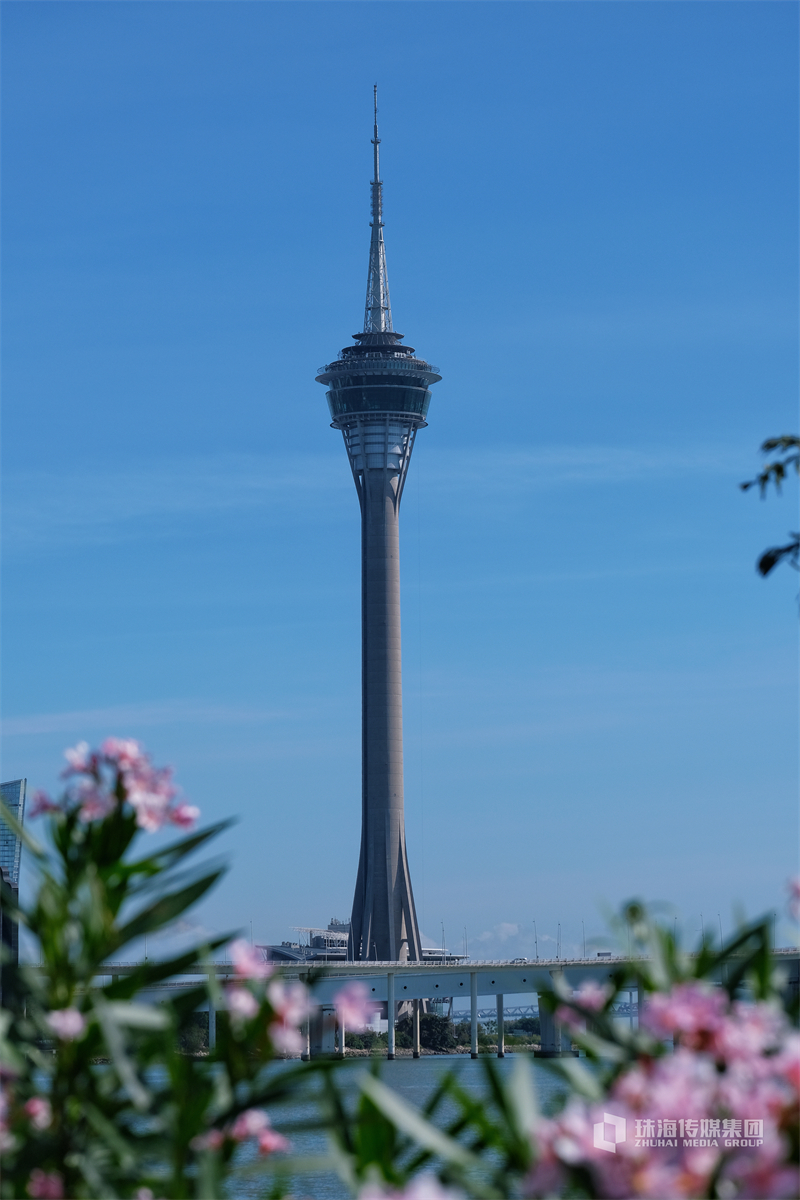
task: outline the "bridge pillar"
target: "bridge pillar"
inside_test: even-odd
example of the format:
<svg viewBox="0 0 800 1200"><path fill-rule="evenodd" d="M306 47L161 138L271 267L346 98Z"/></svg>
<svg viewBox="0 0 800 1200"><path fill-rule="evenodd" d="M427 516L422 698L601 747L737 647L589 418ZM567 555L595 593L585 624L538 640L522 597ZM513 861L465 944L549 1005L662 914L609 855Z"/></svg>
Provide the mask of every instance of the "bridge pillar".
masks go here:
<svg viewBox="0 0 800 1200"><path fill-rule="evenodd" d="M329 1058L334 1056L336 1052L336 1011L334 1005L322 1005L313 1016L311 1020L309 1049L311 1058Z"/></svg>
<svg viewBox="0 0 800 1200"><path fill-rule="evenodd" d="M501 993L496 995L497 1019L497 1058L503 1058L505 1053L504 1040L504 997Z"/></svg>
<svg viewBox="0 0 800 1200"><path fill-rule="evenodd" d="M311 1035L311 1019L309 1015L305 1020L303 1030L305 1045L304 1051L301 1054L301 1061L309 1061L311 1057L310 1037Z"/></svg>
<svg viewBox="0 0 800 1200"><path fill-rule="evenodd" d="M340 1057L344 1059L346 1052L346 1032L344 1020L342 1016L338 1015L337 1031L338 1033L338 1052Z"/></svg>
<svg viewBox="0 0 800 1200"><path fill-rule="evenodd" d="M470 1014L471 1030L471 1056L474 1060L478 1058L478 1043L477 972L470 972L470 998L471 1010Z"/></svg>
<svg viewBox="0 0 800 1200"><path fill-rule="evenodd" d="M555 1020L554 1015L539 1004L539 1015L541 1039L541 1057L559 1057L561 1049L561 1027Z"/></svg>
<svg viewBox="0 0 800 1200"><path fill-rule="evenodd" d="M213 1050L216 1045L216 1011L213 999L210 997L208 1010L209 1026L208 1032L209 1038L209 1050Z"/></svg>
<svg viewBox="0 0 800 1200"><path fill-rule="evenodd" d="M395 1057L395 977L393 972L389 972L387 978L387 1017L388 1023L387 1032L388 1052L387 1057L392 1061Z"/></svg>
<svg viewBox="0 0 800 1200"><path fill-rule="evenodd" d="M418 1059L420 1056L420 1000L413 1000L413 1048L412 1053L414 1058Z"/></svg>

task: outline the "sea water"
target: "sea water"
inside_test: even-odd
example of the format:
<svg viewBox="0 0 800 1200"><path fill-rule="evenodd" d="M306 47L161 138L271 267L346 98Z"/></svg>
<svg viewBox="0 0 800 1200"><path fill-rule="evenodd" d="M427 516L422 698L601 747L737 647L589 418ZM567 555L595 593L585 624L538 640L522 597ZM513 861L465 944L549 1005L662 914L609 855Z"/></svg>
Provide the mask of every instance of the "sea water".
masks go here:
<svg viewBox="0 0 800 1200"><path fill-rule="evenodd" d="M411 1105L421 1110L444 1074L453 1071L464 1089L476 1096L485 1096L487 1092L484 1063L463 1055L437 1055L380 1062L380 1079ZM269 1110L272 1124L289 1137L292 1144L292 1157L322 1157L329 1151L328 1135L322 1130L295 1130L294 1125L313 1121L318 1112L314 1102L281 1104ZM327 1170L292 1174L292 1195L311 1200L346 1200L350 1193L332 1167ZM531 1068L539 1107L545 1113L551 1111L565 1091L564 1084L546 1065L526 1055ZM339 1065L334 1073L340 1087L352 1105L358 1090L357 1077L369 1069L372 1063L360 1057ZM228 1190L229 1200L250 1200L263 1194L267 1180L263 1175L239 1178ZM519 1056L511 1055L493 1062L502 1077L507 1077ZM456 1115L456 1108L449 1102L442 1106L435 1119L437 1124L444 1125ZM256 1157L251 1146L242 1146L241 1166L252 1166Z"/></svg>

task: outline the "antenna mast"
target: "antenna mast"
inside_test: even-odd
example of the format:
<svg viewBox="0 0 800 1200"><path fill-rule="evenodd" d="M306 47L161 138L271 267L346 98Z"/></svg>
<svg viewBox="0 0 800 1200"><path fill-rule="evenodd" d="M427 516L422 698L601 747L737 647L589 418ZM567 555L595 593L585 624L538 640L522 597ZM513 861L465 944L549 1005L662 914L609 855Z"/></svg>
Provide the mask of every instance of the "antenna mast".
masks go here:
<svg viewBox="0 0 800 1200"><path fill-rule="evenodd" d="M372 141L374 149L374 175L371 184L371 205L372 219L364 329L364 333L376 333L389 332L393 329L383 233L382 206L382 183L379 176L379 143L377 116L377 83L374 87L374 135Z"/></svg>

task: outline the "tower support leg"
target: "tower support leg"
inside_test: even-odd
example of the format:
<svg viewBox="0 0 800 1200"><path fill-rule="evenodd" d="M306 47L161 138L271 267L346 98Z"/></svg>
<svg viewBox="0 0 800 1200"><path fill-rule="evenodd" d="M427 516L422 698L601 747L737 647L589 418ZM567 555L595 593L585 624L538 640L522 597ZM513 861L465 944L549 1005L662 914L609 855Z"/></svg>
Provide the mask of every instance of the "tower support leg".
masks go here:
<svg viewBox="0 0 800 1200"><path fill-rule="evenodd" d="M420 1000L413 1000L413 1058L420 1058Z"/></svg>
<svg viewBox="0 0 800 1200"><path fill-rule="evenodd" d="M388 1053L388 1059L393 1060L395 1056L395 980L394 973L390 972L387 978L387 1016L388 1024L387 1031Z"/></svg>

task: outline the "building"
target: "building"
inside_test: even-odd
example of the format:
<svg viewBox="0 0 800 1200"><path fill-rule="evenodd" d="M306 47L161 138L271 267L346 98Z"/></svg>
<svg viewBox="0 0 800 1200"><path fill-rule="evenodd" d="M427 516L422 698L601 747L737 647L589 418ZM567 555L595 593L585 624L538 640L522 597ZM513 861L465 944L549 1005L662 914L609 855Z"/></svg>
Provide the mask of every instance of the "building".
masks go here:
<svg viewBox="0 0 800 1200"><path fill-rule="evenodd" d="M3 891L11 900L15 906L18 902L22 842L0 815L0 873L2 873ZM11 815L21 824L23 823L26 792L26 779L20 779L0 784L0 797ZM6 904L3 899L0 903L0 939L10 954L12 963L19 961L18 923L10 917Z"/></svg>
<svg viewBox="0 0 800 1200"><path fill-rule="evenodd" d="M326 928L308 927L293 927L293 931L300 936L297 940L284 941L279 945L264 945L259 947L267 961L289 963L320 962L346 962L350 924L333 917Z"/></svg>
<svg viewBox="0 0 800 1200"><path fill-rule="evenodd" d="M383 231L376 87L373 147L372 218L364 328L338 358L321 369L316 380L326 386L333 428L342 432L361 510L362 554L362 825L360 854L347 954L353 960L405 961L423 959L407 856L404 823L399 547L399 508L416 435L426 424L431 385L442 379L435 368L401 343L404 336L393 330Z"/></svg>
<svg viewBox="0 0 800 1200"><path fill-rule="evenodd" d="M312 927L293 927L293 932L300 936L295 940L287 940L278 945L258 945L257 949L261 951L266 961L278 963L291 963L340 964L348 961L350 922L344 922L333 917L326 928ZM425 963L450 965L464 961L466 956L454 954L444 948L429 948L423 948L420 958Z"/></svg>

